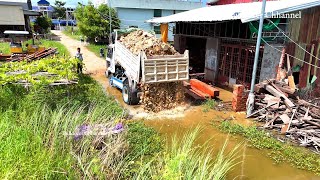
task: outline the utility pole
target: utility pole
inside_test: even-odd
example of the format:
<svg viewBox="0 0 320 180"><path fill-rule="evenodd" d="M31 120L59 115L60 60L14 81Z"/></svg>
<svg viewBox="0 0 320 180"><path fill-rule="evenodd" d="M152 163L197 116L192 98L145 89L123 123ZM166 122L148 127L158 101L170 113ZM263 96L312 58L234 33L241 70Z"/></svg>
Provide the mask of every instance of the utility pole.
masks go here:
<svg viewBox="0 0 320 180"><path fill-rule="evenodd" d="M112 33L112 23L111 10L111 4L110 0L107 0L107 4L109 8L108 10L109 14L109 32Z"/></svg>
<svg viewBox="0 0 320 180"><path fill-rule="evenodd" d="M248 97L247 106L247 117L252 114L252 113L254 106L254 99L255 101L254 91L256 75L258 63L259 54L261 41L263 25L264 17L265 14L266 0L263 0L262 5L260 17L259 27L257 40L256 47L254 62L253 70L252 74L251 87L250 92Z"/></svg>

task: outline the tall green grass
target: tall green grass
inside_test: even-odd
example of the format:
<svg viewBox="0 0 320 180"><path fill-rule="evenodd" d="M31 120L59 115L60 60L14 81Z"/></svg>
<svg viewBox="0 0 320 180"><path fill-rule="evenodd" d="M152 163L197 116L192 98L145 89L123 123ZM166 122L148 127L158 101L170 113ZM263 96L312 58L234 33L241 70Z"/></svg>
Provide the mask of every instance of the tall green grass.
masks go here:
<svg viewBox="0 0 320 180"><path fill-rule="evenodd" d="M111 98L106 96L101 87L90 76L79 76L78 85L53 87L32 87L28 89L13 85L0 86L0 179L214 179L225 179L227 173L237 162L237 146L234 150L226 151L226 143L216 157L209 146L198 146L194 143L200 132L199 128L191 132L180 140L175 136L166 147L157 132L140 122L124 121L127 113ZM109 128L113 127L119 122L125 122L125 132L103 136L85 136L77 141L72 133L81 125L89 125L102 124Z"/></svg>
<svg viewBox="0 0 320 180"><path fill-rule="evenodd" d="M108 46L105 45L90 44L85 47L87 47L89 51L93 52L97 57L100 57L100 49L101 47L104 51L105 56L107 55L107 51L106 47Z"/></svg>
<svg viewBox="0 0 320 180"><path fill-rule="evenodd" d="M206 144L202 146L196 146L195 142L200 132L200 128L199 127L191 131L184 135L182 139L178 139L177 136L174 136L170 144L166 146L164 152L159 153L158 157L156 157L142 166L139 172L135 178L138 179L155 179L176 180L182 179L189 180L194 179L198 180L217 179L225 179L228 173L238 162L238 153L240 146L240 144L236 146L230 151L226 151L227 145L227 140L217 155L213 154L212 148Z"/></svg>

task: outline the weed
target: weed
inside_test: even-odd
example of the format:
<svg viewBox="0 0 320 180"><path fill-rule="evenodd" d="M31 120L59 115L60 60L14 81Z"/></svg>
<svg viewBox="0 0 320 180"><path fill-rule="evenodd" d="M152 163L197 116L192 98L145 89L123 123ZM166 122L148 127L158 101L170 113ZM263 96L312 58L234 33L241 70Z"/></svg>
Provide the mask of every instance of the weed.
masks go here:
<svg viewBox="0 0 320 180"><path fill-rule="evenodd" d="M204 102L203 107L204 107L203 112L208 112L212 109L217 105L217 102L213 99L208 99Z"/></svg>
<svg viewBox="0 0 320 180"><path fill-rule="evenodd" d="M0 42L0 55L1 53L6 54L10 54L11 52L10 51L10 47L9 43L5 42Z"/></svg>
<svg viewBox="0 0 320 180"><path fill-rule="evenodd" d="M267 149L269 153L267 155L277 163L282 163L280 162L286 161L290 163L291 165L296 167L300 169L308 170L314 172L318 174L320 173L320 158L318 155L311 152L307 150L302 148L296 147L289 143L282 143L269 135L265 131L259 130L255 127L244 127L240 125L231 123L230 121L223 121L219 127L222 131L227 132L232 134L236 134L244 136L250 143L254 147L258 149Z"/></svg>
<svg viewBox="0 0 320 180"><path fill-rule="evenodd" d="M195 146L194 142L198 136L200 131L199 127L194 130L190 132L183 136L182 140L178 140L176 135L173 137L170 145L167 145L164 152L159 153L158 157L155 158L147 163L142 164L140 169L140 173L136 177L136 179L163 179L167 180L176 179L197 179L201 180L208 179L226 179L226 173L232 169L237 163L238 158L237 153L241 145L236 146L232 151L226 152L227 140L218 154L214 159L212 150L213 149L205 145L203 146Z"/></svg>

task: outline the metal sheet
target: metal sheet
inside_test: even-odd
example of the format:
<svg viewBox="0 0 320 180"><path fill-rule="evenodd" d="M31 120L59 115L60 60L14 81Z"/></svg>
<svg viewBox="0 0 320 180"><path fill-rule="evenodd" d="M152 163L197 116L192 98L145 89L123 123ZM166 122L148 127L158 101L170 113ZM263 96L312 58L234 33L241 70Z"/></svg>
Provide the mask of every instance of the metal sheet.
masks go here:
<svg viewBox="0 0 320 180"><path fill-rule="evenodd" d="M214 6L201 8L188 11L164 17L156 18L146 21L152 23L158 23L181 22L194 22L219 21L234 20L241 19L242 23L258 20L260 16L261 2L254 2L252 3L244 3L238 4L220 5ZM313 7L320 6L320 0L283 0L281 1L271 1L267 2L266 11L266 18L279 14L297 11Z"/></svg>

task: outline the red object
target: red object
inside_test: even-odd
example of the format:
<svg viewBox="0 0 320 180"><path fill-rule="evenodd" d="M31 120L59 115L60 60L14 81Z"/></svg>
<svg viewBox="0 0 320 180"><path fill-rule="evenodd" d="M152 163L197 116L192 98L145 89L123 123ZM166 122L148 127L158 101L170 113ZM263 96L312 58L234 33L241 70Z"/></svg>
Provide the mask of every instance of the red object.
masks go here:
<svg viewBox="0 0 320 180"><path fill-rule="evenodd" d="M218 90L211 86L203 82L196 79L191 79L190 82L191 87L191 91L199 95L200 96L204 97L213 98L219 96L219 90Z"/></svg>

